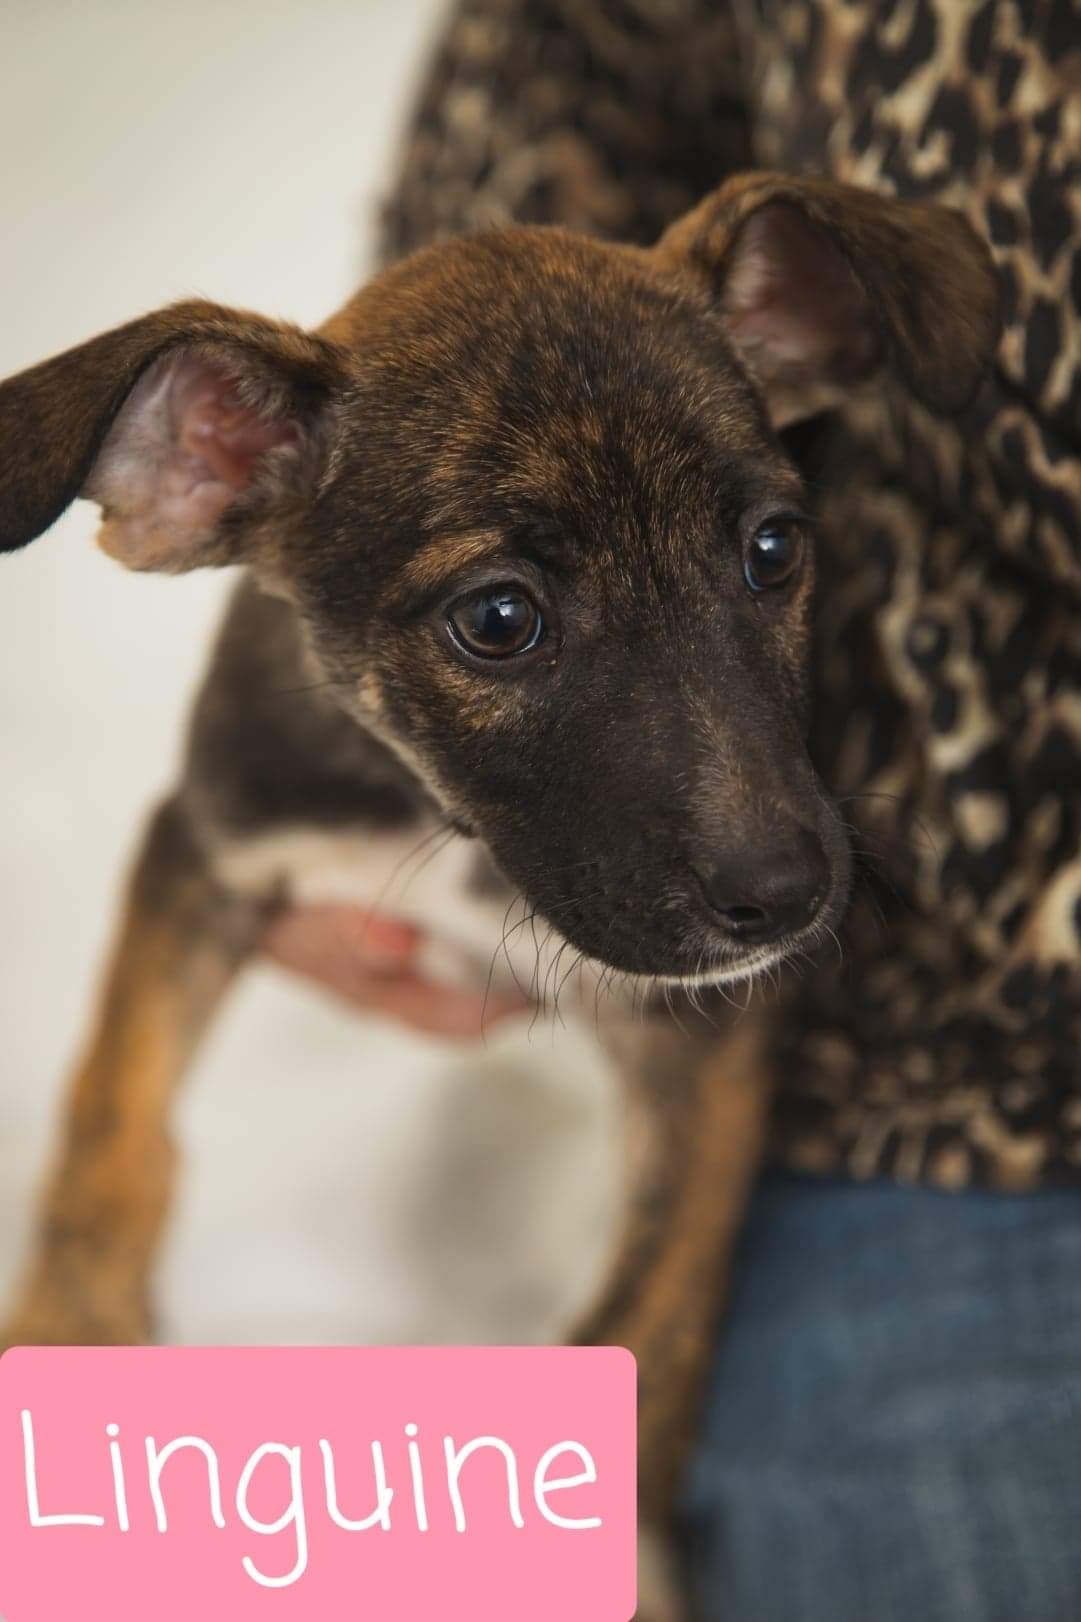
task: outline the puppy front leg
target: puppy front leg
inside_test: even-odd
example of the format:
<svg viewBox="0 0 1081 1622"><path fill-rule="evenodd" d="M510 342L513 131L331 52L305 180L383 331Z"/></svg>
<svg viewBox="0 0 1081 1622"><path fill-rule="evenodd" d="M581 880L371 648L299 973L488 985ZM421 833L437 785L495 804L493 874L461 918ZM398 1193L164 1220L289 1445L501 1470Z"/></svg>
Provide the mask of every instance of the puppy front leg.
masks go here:
<svg viewBox="0 0 1081 1622"><path fill-rule="evenodd" d="M255 942L261 913L256 907L227 895L210 876L181 804L170 800L156 813L137 863L89 1045L71 1087L59 1156L47 1187L31 1264L3 1338L7 1344L116 1344L143 1341L150 1334L148 1279L172 1190L174 1153L169 1133L169 1114L175 1091L232 976Z"/></svg>
<svg viewBox="0 0 1081 1622"><path fill-rule="evenodd" d="M730 1259L762 1150L768 1093L760 1032L750 1020L726 1034L689 1037L667 1022L659 1022L617 1048L626 1095L627 1215L614 1266L599 1302L573 1338L580 1344L618 1344L629 1348L638 1359L639 1395L640 1618L656 1622L680 1615L677 1595L667 1568L667 1536L680 1477L695 1433L716 1324L721 1310Z"/></svg>

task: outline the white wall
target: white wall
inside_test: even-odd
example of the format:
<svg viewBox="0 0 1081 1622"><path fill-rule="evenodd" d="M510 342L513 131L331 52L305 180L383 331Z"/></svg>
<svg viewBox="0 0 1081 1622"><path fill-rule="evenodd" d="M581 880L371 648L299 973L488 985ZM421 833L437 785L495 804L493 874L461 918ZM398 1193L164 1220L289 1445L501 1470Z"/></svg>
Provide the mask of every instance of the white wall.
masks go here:
<svg viewBox="0 0 1081 1622"><path fill-rule="evenodd" d="M610 1100L584 1045L542 1030L463 1057L348 1015L262 968L241 988L210 1045L180 1113L188 1166L161 1282L167 1336L182 1341L495 1339L546 1334L559 1298L590 1274L610 1200ZM163 302L196 293L303 321L317 321L347 295L365 263L371 216L438 6L434 0L192 0L175 8L139 0L4 0L0 62L0 376ZM10 1287L61 1086L86 1013L123 866L140 819L173 770L182 720L226 586L213 574L170 580L128 575L93 549L94 510L80 502L40 544L0 563L0 1212L0 1295Z"/></svg>

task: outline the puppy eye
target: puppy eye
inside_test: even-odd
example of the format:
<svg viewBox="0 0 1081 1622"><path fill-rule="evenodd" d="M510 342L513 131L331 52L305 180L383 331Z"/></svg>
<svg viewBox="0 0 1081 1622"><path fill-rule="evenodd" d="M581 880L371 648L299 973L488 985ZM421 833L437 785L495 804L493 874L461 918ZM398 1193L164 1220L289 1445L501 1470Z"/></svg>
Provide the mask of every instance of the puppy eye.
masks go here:
<svg viewBox="0 0 1081 1622"><path fill-rule="evenodd" d="M526 593L517 588L487 588L460 599L447 611L447 623L451 636L458 646L475 657L492 660L512 658L528 652L538 644L544 633L544 621L536 605Z"/></svg>
<svg viewBox="0 0 1081 1622"><path fill-rule="evenodd" d="M747 543L744 560L744 573L747 584L752 591L757 593L782 585L794 575L802 561L804 549L804 533L798 521L790 516L769 519L760 526Z"/></svg>

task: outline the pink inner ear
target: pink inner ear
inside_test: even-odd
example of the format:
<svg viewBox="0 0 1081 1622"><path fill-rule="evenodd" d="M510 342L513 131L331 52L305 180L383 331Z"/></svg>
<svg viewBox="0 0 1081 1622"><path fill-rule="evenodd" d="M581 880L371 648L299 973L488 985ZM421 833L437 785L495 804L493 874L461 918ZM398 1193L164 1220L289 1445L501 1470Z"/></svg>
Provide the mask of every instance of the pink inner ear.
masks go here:
<svg viewBox="0 0 1081 1622"><path fill-rule="evenodd" d="M724 306L732 336L764 379L782 376L786 371L819 372L839 379L859 377L873 361L876 344L864 293L843 256L816 227L788 204L764 207L747 221L735 246L724 291Z"/></svg>
<svg viewBox="0 0 1081 1622"><path fill-rule="evenodd" d="M249 485L258 459L270 449L296 443L300 437L296 425L287 419L266 419L241 401L234 378L210 364L197 359L182 360L173 379L170 394L177 450L194 485L202 482L200 464L204 475L239 492Z"/></svg>
<svg viewBox="0 0 1081 1622"><path fill-rule="evenodd" d="M257 480L260 459L272 450L299 444L302 435L296 423L287 416L265 417L241 399L236 379L224 362L184 353L166 357L139 381L115 422L83 493L102 504L106 522L101 541L107 551L132 567L180 571L210 560L222 515Z"/></svg>

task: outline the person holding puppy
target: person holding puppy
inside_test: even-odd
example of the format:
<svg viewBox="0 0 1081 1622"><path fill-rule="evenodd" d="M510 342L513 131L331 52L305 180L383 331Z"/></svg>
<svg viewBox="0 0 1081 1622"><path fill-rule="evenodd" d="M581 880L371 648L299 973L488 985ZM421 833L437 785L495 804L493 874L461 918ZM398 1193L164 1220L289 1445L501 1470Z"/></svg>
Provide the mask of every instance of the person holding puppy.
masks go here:
<svg viewBox="0 0 1081 1622"><path fill-rule="evenodd" d="M792 1001L776 1058L771 1164L750 1207L741 1262L716 1357L713 1396L683 1512L700 1612L762 1622L859 1622L922 1615L966 1622L1009 1616L1052 1622L1081 1610L1081 1297L1081 742L1076 717L1081 672L1078 262L1077 28L1068 6L917 7L888 21L873 6L790 0L756 14L691 0L680 6L468 0L446 32L387 212L387 253L496 219L549 220L645 242L725 171L760 163L833 174L902 195L934 196L964 209L994 245L1006 325L996 373L963 434L933 430L917 411L883 418L855 394L796 446L821 491L816 753L852 824L861 872L840 962L810 970ZM480 1028L477 1000L417 987L409 942L386 925L398 955L354 954L355 919L294 913L276 921L266 947L280 962L388 1013L458 1037Z"/></svg>

